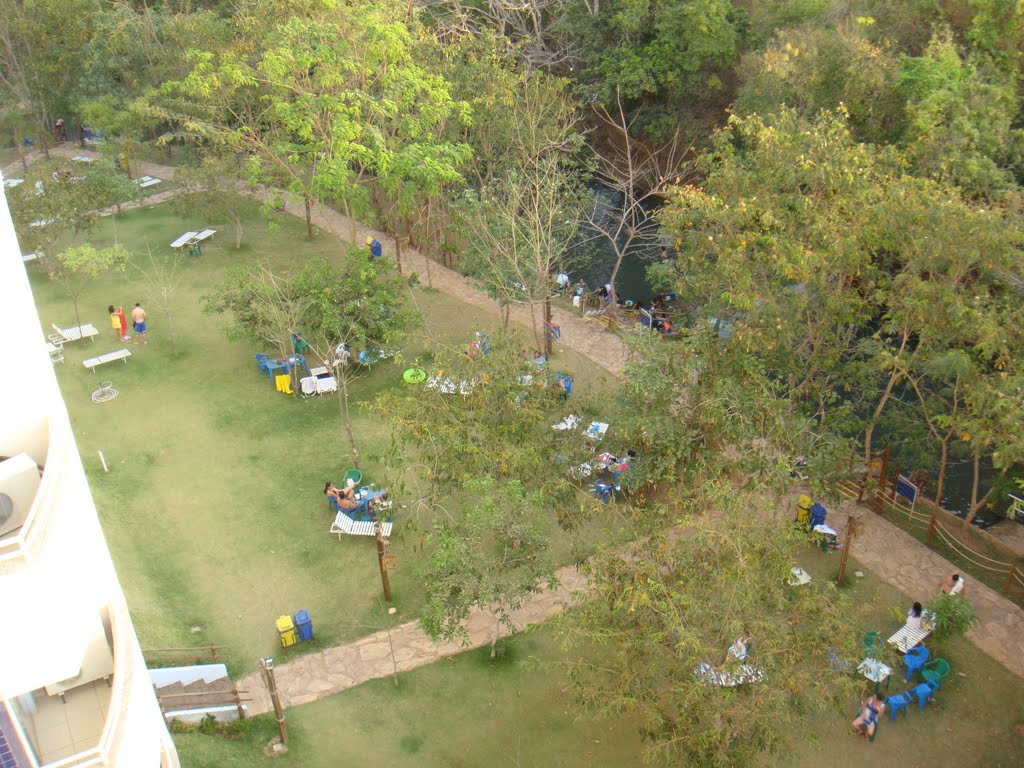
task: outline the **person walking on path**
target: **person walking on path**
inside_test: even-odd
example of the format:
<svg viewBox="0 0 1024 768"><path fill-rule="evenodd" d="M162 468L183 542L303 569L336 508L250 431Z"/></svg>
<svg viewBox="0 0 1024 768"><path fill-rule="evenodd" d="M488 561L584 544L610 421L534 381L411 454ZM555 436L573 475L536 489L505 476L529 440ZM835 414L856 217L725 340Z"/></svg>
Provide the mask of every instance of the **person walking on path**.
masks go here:
<svg viewBox="0 0 1024 768"><path fill-rule="evenodd" d="M140 303L136 303L135 307L132 311L133 326L135 333L135 345L138 345L138 339L141 335L144 344L148 344L148 335L146 323L147 316L145 310L141 307Z"/></svg>

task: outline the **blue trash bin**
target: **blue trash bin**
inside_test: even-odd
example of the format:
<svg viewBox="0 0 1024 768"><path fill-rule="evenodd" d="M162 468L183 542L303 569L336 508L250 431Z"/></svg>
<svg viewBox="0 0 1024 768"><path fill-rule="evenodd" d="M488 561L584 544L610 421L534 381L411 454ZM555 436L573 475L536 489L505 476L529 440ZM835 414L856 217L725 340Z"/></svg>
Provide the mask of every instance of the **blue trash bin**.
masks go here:
<svg viewBox="0 0 1024 768"><path fill-rule="evenodd" d="M810 526L812 529L816 526L824 523L826 518L827 510L819 503L814 503L810 509Z"/></svg>
<svg viewBox="0 0 1024 768"><path fill-rule="evenodd" d="M312 640L314 636L312 621L307 610L303 609L296 612L293 617L293 621L298 632L300 641Z"/></svg>

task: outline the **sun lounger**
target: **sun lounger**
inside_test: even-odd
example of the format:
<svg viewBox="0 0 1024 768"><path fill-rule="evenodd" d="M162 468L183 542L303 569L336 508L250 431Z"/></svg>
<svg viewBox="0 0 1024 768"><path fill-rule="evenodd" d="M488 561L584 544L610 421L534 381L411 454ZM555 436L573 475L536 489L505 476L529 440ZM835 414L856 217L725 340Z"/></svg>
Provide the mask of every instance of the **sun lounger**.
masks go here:
<svg viewBox="0 0 1024 768"><path fill-rule="evenodd" d="M52 322L51 327L67 342L80 340L84 337L94 340L94 337L98 335L97 329L92 325L87 323L80 326L66 328L62 328Z"/></svg>
<svg viewBox="0 0 1024 768"><path fill-rule="evenodd" d="M101 355L97 357L91 358L84 361L83 365L95 372L97 366L117 360L121 360L126 364L127 358L131 356L131 352L127 348L122 348L112 352Z"/></svg>

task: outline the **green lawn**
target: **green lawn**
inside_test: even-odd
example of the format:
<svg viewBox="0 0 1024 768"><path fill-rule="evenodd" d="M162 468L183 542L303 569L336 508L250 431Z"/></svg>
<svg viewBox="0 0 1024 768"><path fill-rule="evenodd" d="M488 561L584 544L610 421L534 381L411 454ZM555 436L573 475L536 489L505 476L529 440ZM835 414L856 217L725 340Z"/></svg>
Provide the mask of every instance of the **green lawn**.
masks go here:
<svg viewBox="0 0 1024 768"><path fill-rule="evenodd" d="M248 738L238 742L194 734L175 736L185 768L222 768L276 764L327 768L356 763L424 768L456 766L562 766L569 768L640 765L643 746L635 724L628 720L602 721L574 717L557 663L561 653L549 628L514 637L508 657L494 664L483 648L400 676L397 689L391 679L378 680L312 704L293 708L286 712L292 751L275 762L259 751L277 731L272 717L258 717ZM892 724L885 715L873 745L848 734L858 703L852 700L843 711L825 710L811 715L816 725L810 733L793 733L795 754L777 760L766 758L763 764L773 766L857 768L864 765L886 767L963 765L1014 766L1024 763L1024 744L1012 729L1023 713L1024 683L963 639L936 650L953 666L934 703L920 713L916 707ZM900 627L890 609L904 609L911 599L867 574L849 584L858 606L856 629L874 628L885 636ZM834 576L839 558L815 550L802 553L798 562L817 579ZM885 694L903 691L902 667L897 665L897 677Z"/></svg>
<svg viewBox="0 0 1024 768"><path fill-rule="evenodd" d="M339 480L352 456L339 420L337 398L289 398L279 394L257 370L254 354L263 350L225 340L222 317L202 315L198 298L220 280L227 265L262 257L292 269L310 256L342 257L339 244L326 236L307 242L301 221L285 215L269 233L261 222L250 222L245 246L238 252L224 236L204 244L202 258L185 257L180 266L181 284L173 299L170 319L157 310L152 287L135 268L101 276L86 287L79 301L82 322L91 322L102 332L97 340L66 345L65 363L56 369L101 519L144 647L174 647L214 643L225 645L233 672L253 669L256 658L277 651L274 618L304 607L311 612L321 644L337 644L379 628L379 581L373 540L328 535L331 520L322 491L325 479ZM87 237L98 244L119 240L133 252L136 265L149 266L148 247L161 262L171 258L167 244L184 230L218 226L217 222L179 219L158 205L102 221ZM380 458L389 440L379 421L359 407L387 387L402 387L400 362L376 364L353 388L355 427L367 480L382 479ZM400 620L414 619L423 589L415 569L422 561L426 519L414 530L400 509L393 549L400 561L391 578ZM416 299L436 339L462 345L476 328L489 328L496 316L467 307L437 291L417 290ZM150 344L134 347L128 364L111 363L92 373L82 366L83 359L120 347L108 325L106 306L112 302L130 309L139 300L150 314ZM73 326L74 313L64 289L31 265L32 283L45 332L51 321ZM607 386L579 356L567 351L557 363L575 374L583 391ZM112 380L121 395L110 403L91 404L90 394L104 378ZM419 334L402 347L410 358L422 351L427 341ZM570 543L551 523L557 553L565 557ZM97 452L101 450L111 471L103 472Z"/></svg>

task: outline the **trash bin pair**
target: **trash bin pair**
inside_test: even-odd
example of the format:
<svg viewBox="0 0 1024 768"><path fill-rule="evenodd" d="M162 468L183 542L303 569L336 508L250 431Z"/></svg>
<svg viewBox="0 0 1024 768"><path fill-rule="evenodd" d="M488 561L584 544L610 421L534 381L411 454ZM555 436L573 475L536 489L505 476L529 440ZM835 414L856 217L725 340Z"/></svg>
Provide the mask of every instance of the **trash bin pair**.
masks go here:
<svg viewBox="0 0 1024 768"><path fill-rule="evenodd" d="M314 635L312 622L307 610L303 609L298 611L292 616L282 615L275 622L282 648L287 648L307 640L314 640Z"/></svg>

